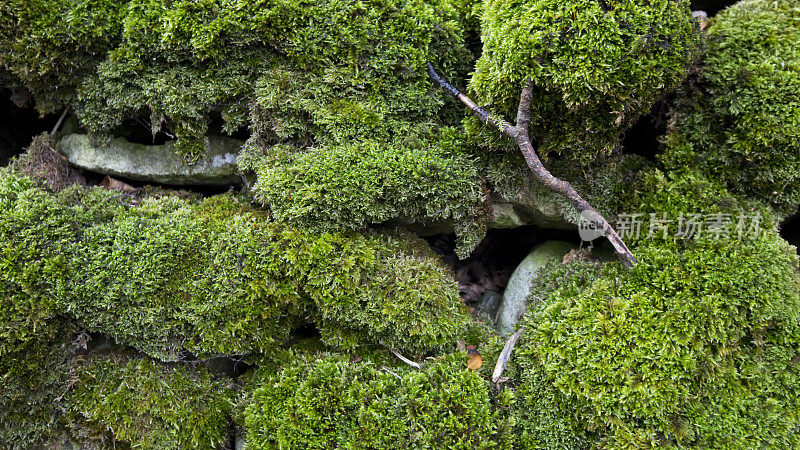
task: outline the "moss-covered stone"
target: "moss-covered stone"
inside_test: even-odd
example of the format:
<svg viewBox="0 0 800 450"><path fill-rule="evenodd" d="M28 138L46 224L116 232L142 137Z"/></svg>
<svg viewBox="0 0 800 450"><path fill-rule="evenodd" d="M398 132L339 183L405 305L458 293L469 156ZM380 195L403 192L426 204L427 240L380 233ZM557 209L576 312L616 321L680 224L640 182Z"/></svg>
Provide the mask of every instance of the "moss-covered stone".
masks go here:
<svg viewBox="0 0 800 450"><path fill-rule="evenodd" d="M486 2L483 8L481 36L483 43L483 52L477 64L470 86L477 94L477 101L510 120L515 118L520 92L527 79L534 83L534 92L531 108L531 135L539 144L541 153L560 152L574 160L586 161L610 153L617 146L621 134L665 92L677 86L685 76L696 55L699 32L690 13L688 0L629 1L561 0L531 0L515 2L498 0Z"/></svg>
<svg viewBox="0 0 800 450"><path fill-rule="evenodd" d="M176 185L218 185L222 186L240 184L241 180L237 173L237 156L242 145L241 141L221 136L211 136L206 139L203 154L190 164L176 154L174 142L168 142L163 145L148 145L131 142L121 138L113 139L105 145L96 145L88 136L79 134L68 134L59 141L60 150L72 165L88 171L152 183Z"/></svg>
<svg viewBox="0 0 800 450"><path fill-rule="evenodd" d="M59 420L72 429L72 438L85 447L117 448L124 445L133 448L170 449L204 448L209 449L226 448L229 438L229 426L236 395L231 381L213 380L208 372L200 368L189 369L179 366L169 366L157 363L145 358L131 358L107 356L92 358L73 367L73 379L64 399L66 413Z"/></svg>
<svg viewBox="0 0 800 450"><path fill-rule="evenodd" d="M458 298L454 280L423 242L405 235L304 232L272 221L262 212L248 208L229 195L216 197L196 203L173 197L143 200L140 207L126 208L105 190L72 188L55 195L37 186L30 180L3 169L0 179L6 192L0 203L0 231L6 236L0 243L3 268L0 282L4 292L3 331L10 338L3 343L24 342L35 334L36 326L57 315L67 314L89 328L163 359L176 360L184 349L203 355L269 352L287 339L291 328L311 320L319 328L326 343L336 347L350 347L361 344L380 344L415 354L453 341L470 319Z"/></svg>
<svg viewBox="0 0 800 450"><path fill-rule="evenodd" d="M508 448L509 436L503 435L504 419L495 409L490 400L487 382L466 367L465 358L451 355L441 362L427 362L421 371L413 371L407 368L381 368L367 362L353 363L342 357L333 355L298 362L265 379L262 385L254 390L243 415L247 429L246 446L254 449L301 446L305 448L379 448L402 447L425 448Z"/></svg>
<svg viewBox="0 0 800 450"><path fill-rule="evenodd" d="M279 146L262 153L253 147L248 148L239 166L246 173L255 173L253 189L257 201L269 206L276 218L304 228L358 230L373 224L392 221L423 225L440 222L457 223L472 223L480 220L485 195L481 187L478 165L458 143L458 133L450 128L441 133L420 132L388 142L372 140L350 142L335 146L301 151ZM472 249L467 247L463 253L466 257Z"/></svg>
<svg viewBox="0 0 800 450"><path fill-rule="evenodd" d="M590 446L626 447L697 446L748 446L789 447L798 445L800 399L794 386L800 381L800 276L796 251L767 226L758 237L719 239L641 239L630 247L640 262L630 272L619 265L584 262L551 266L549 276L540 277L533 289L543 301L525 317L525 333L516 353L521 379L516 388L520 442L529 447L566 448ZM660 190L650 198L655 210L687 200L680 188Z"/></svg>
<svg viewBox="0 0 800 450"><path fill-rule="evenodd" d="M800 19L800 6L794 1L744 0L723 11L714 18L705 40L706 48L698 79L684 89L673 113L673 130L666 139L667 149L661 159L668 168L696 168L714 179L723 181L733 192L746 194L760 201L771 204L784 214L793 211L800 202L800 105L797 94L800 90L800 40L798 34Z"/></svg>
<svg viewBox="0 0 800 450"><path fill-rule="evenodd" d="M367 5L359 1L204 1L136 0L117 2L52 1L4 2L0 27L0 67L12 74L16 85L30 89L44 113L70 104L86 128L94 134L107 133L130 117L150 120L154 133L165 128L178 137L177 150L190 157L200 152L212 116L221 116L228 133L249 124L259 142L288 139L306 146L314 142L341 143L359 136L384 140L405 132L416 123L438 122L444 94L431 89L424 64L430 60L451 73L465 73L471 57L465 47L461 20L465 16L448 1L376 1Z"/></svg>

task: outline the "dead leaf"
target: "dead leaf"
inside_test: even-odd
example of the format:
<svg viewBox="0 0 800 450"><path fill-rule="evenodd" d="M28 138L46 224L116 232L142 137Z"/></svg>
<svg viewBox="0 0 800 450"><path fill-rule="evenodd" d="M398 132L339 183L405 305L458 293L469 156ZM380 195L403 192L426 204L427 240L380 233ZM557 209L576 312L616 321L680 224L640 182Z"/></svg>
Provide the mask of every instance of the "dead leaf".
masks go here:
<svg viewBox="0 0 800 450"><path fill-rule="evenodd" d="M473 370L477 370L482 366L483 360L482 356L480 354L476 354L470 358L467 363L467 365L468 369Z"/></svg>
<svg viewBox="0 0 800 450"><path fill-rule="evenodd" d="M565 265L569 264L577 260L582 260L583 256L580 250L576 249L572 249L571 251L564 256L562 260L562 264Z"/></svg>
<svg viewBox="0 0 800 450"><path fill-rule="evenodd" d="M117 190L129 194L134 193L138 190L130 185L114 178L107 176L102 180L101 186L109 190Z"/></svg>

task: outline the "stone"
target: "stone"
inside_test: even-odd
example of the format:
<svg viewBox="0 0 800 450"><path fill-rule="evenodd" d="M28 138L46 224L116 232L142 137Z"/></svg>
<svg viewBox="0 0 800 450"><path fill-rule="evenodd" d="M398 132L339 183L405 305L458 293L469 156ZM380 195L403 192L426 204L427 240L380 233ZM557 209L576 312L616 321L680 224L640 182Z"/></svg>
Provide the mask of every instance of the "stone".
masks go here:
<svg viewBox="0 0 800 450"><path fill-rule="evenodd" d="M576 223L572 217L572 210L563 208L569 204L556 195L548 191L541 195L528 194L519 196L508 202L498 198L492 198L490 205L492 212L492 218L487 228L502 229L514 228L527 225L534 225L540 228L563 230L577 229ZM544 189L536 189L541 192Z"/></svg>
<svg viewBox="0 0 800 450"><path fill-rule="evenodd" d="M173 141L160 145L150 145L134 143L122 138L115 138L106 146L94 145L86 134L68 134L61 139L61 151L72 165L90 171L122 178L152 183L174 185L205 185L222 186L241 183L236 163L238 153L243 143L238 140L221 136L209 136L206 146L206 150L195 163L189 164L175 152Z"/></svg>
<svg viewBox="0 0 800 450"><path fill-rule="evenodd" d="M516 325L526 310L528 297L531 293L531 285L544 266L551 261L557 261L561 263L565 255L576 247L572 244L561 241L548 241L533 249L512 273L502 299L495 321L495 329L503 336L507 336L513 333Z"/></svg>
<svg viewBox="0 0 800 450"><path fill-rule="evenodd" d="M482 295L477 305L476 309L479 313L487 315L492 318L496 317L498 311L502 302L503 296L498 292L491 290L487 290Z"/></svg>

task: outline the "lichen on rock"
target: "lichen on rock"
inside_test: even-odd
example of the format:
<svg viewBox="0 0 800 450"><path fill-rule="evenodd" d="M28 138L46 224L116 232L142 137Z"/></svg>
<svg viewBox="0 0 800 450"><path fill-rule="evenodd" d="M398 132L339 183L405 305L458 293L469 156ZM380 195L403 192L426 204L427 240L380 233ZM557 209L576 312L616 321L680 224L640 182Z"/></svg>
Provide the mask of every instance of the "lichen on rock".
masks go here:
<svg viewBox="0 0 800 450"><path fill-rule="evenodd" d="M187 161L176 153L173 142L168 142L162 145L150 145L133 143L121 138L112 139L107 143L94 143L87 135L69 134L60 139L60 150L73 166L93 172L151 183L173 185L234 185L242 183L237 171L236 160L243 142L222 136L211 136L207 138L204 151L192 161Z"/></svg>

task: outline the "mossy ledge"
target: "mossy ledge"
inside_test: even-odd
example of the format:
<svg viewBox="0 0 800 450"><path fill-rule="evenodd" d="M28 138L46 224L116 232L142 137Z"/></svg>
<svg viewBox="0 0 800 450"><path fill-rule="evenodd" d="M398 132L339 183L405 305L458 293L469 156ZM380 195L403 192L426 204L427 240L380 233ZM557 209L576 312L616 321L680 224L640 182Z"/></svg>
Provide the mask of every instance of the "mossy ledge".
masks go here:
<svg viewBox="0 0 800 450"><path fill-rule="evenodd" d="M398 233L308 233L271 221L267 212L251 209L229 194L192 202L174 197L144 199L138 207L125 207L108 190L71 187L55 195L33 181L3 168L0 172L0 286L2 294L5 342L25 341L51 318L67 314L87 328L165 360L177 360L184 349L198 355L266 353L285 342L292 328L312 321L328 345L339 348L370 344L417 354L454 341L470 318L461 304L453 277L420 239Z"/></svg>

